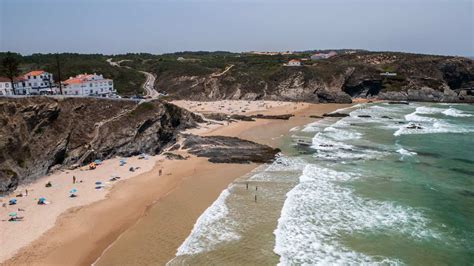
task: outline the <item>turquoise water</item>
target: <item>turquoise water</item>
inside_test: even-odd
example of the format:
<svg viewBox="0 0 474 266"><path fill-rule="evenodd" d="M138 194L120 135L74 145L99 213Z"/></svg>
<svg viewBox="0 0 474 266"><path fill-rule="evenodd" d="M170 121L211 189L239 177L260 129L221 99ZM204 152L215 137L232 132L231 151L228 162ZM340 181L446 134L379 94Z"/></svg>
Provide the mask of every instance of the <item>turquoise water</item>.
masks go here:
<svg viewBox="0 0 474 266"><path fill-rule="evenodd" d="M358 105L341 111L351 115L342 119L326 119L292 130L282 148L284 154L274 164L262 167L233 183L199 219L192 233L178 251L178 257L170 263L250 264L287 265L310 264L353 264L474 265L474 105L429 104L391 105L382 103ZM301 136L312 138L313 146L308 149L294 146L293 139ZM258 203L254 202L254 195L258 195Z"/></svg>

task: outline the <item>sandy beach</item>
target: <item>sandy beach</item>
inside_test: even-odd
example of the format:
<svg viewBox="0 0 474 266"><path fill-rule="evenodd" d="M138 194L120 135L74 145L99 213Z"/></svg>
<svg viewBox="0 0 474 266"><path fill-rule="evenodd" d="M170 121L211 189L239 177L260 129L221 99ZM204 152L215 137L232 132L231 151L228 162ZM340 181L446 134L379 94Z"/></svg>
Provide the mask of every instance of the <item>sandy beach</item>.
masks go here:
<svg viewBox="0 0 474 266"><path fill-rule="evenodd" d="M154 156L147 159L127 158L127 165L120 167L118 158L105 161L95 171L82 171L78 169L72 171L62 172L41 178L29 185L23 186L2 201L5 201L28 188L29 193L27 197L17 198L19 204L0 209L1 219L7 219L10 212L15 211L26 219L20 222L1 222L2 248L0 259L6 265L30 264L39 265L64 264L75 265L87 265L96 262L97 265L154 264L163 264L173 258L177 248L188 235L198 217L217 197L224 188L236 178L245 174L259 165L253 164L211 164L204 158L190 157L184 161L167 159L162 156ZM191 130L193 134L234 136L277 147L280 138L293 127L316 121L308 115L320 115L349 105L322 104L316 105L303 103L230 101L204 102L179 101L174 104L199 112L218 112L232 114L281 114L292 113L296 115L289 120L278 120L258 119L254 122L240 122L212 124L203 124L200 128ZM75 198L68 198L68 191L73 188L77 188L79 197ZM36 202L38 197L45 197L51 204L39 206ZM106 186L102 189L97 191L93 185L99 180ZM72 185L72 174L84 182ZM107 181L114 175L121 177L119 181ZM53 188L45 188L44 184L50 180L53 184ZM140 167L136 172L128 171L129 166ZM148 252L150 250L160 250L159 254ZM163 174L159 176L159 169L163 169ZM180 151L181 155L188 156L184 151Z"/></svg>

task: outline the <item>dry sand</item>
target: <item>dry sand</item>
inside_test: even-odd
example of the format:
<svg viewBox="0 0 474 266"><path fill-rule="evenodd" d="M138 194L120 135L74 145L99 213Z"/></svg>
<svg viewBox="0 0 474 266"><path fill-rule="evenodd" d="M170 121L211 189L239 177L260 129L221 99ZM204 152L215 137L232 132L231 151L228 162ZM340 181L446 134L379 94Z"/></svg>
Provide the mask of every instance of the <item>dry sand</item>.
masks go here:
<svg viewBox="0 0 474 266"><path fill-rule="evenodd" d="M30 184L20 186L11 194L1 199L2 208L0 208L0 215L1 219L0 226L0 262L11 256L22 247L39 237L48 230L53 227L57 218L68 209L86 205L104 199L114 184L145 172L150 171L158 160L158 156L140 160L136 157L126 158L127 165L119 166L119 158L117 158L105 161L94 170L88 170L88 167L82 167L74 170L64 171L59 171L51 175L43 177ZM23 217L23 221L12 222L8 222L9 212L16 212L19 217ZM38 199L44 197L49 204L45 205L37 205ZM76 197L71 199L69 191L74 188L77 189ZM17 199L17 205L8 205L8 201L12 198ZM105 186L100 189L96 189L95 182L101 182ZM110 181L111 176L117 176L121 178L116 181ZM140 167L134 172L129 171L129 167ZM29 196L15 197L20 194L26 195L26 188ZM52 187L45 187L46 182L51 182ZM77 177L77 183L73 184L73 176Z"/></svg>
<svg viewBox="0 0 474 266"><path fill-rule="evenodd" d="M100 256L99 265L135 264L140 263L164 264L173 257L177 248L188 235L198 217L218 196L223 189L236 178L254 169L258 165L224 164L211 164L205 159L192 156L184 161L165 160L160 156L154 156L145 161L130 157L124 169L118 168L118 159L108 160L95 171L78 171L77 178L85 182L72 187L71 173L61 173L40 179L29 186L32 190L27 198L19 198L21 202L15 208L25 203L26 213L18 212L20 216L25 216L25 222L1 222L2 246L8 246L8 253L0 254L0 261L12 256L19 248L23 247L16 255L3 263L7 265L31 264L38 265L64 264L73 265L87 265L92 263ZM244 109L246 113L257 113L274 114L293 113L297 115L289 120L269 120L259 119L255 122L238 122L227 125L206 125L191 132L206 135L222 135L235 136L278 147L280 137L293 127L315 121L308 115L320 115L350 105L319 104L315 105L298 103L230 101L206 102L202 103L183 101L176 104L193 110L196 106L208 106L200 112L224 112L221 106L233 106L225 112L236 113ZM98 180L106 181L113 173L123 178L112 189L108 188L96 192L92 185ZM52 201L50 205L38 206L33 199L42 196ZM69 189L74 187L79 190L79 197L72 199L67 197ZM128 169L130 165L138 166L142 167L132 179ZM147 215L149 206L163 215ZM53 188L45 191L44 184L49 180L53 181ZM7 208L1 213L4 218L12 209ZM158 176L159 168L164 168L163 176ZM150 250L160 250L159 254L151 254Z"/></svg>

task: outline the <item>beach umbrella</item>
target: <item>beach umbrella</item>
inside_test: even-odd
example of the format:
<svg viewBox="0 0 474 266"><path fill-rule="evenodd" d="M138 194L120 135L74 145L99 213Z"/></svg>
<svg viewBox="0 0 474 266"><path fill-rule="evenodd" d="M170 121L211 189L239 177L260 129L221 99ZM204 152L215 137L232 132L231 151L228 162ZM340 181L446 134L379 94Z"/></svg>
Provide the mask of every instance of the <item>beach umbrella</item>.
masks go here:
<svg viewBox="0 0 474 266"><path fill-rule="evenodd" d="M46 201L46 198L42 197L41 198L40 196L39 201Z"/></svg>
<svg viewBox="0 0 474 266"><path fill-rule="evenodd" d="M9 203L12 204L16 204L17 203L17 199L12 198L12 199L9 200Z"/></svg>
<svg viewBox="0 0 474 266"><path fill-rule="evenodd" d="M16 212L10 212L9 215L10 217L14 217L18 215L17 214Z"/></svg>
<svg viewBox="0 0 474 266"><path fill-rule="evenodd" d="M100 164L101 162L102 161L97 159L95 160L94 161L95 164Z"/></svg>
<svg viewBox="0 0 474 266"><path fill-rule="evenodd" d="M72 194L77 192L77 189L74 188L70 190L70 191L68 192Z"/></svg>

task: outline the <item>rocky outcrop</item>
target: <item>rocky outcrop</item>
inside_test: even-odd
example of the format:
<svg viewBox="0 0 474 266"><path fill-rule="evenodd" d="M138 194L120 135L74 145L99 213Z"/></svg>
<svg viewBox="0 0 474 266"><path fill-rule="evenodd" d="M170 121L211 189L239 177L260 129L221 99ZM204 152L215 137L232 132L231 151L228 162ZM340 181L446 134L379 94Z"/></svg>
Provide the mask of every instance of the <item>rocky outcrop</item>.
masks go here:
<svg viewBox="0 0 474 266"><path fill-rule="evenodd" d="M96 159L105 159L115 156L130 156L142 153L155 154L160 152L166 147L174 143L176 135L179 130L195 126L196 121L202 121L200 117L169 103L155 101L138 104L134 101L98 99L94 98L68 98L60 99L41 97L29 98L0 98L0 193L14 189L21 182L28 181L45 174L52 169L79 164L84 164Z"/></svg>
<svg viewBox="0 0 474 266"><path fill-rule="evenodd" d="M205 137L193 135L186 135L186 139L183 143L183 148L188 150L192 154L196 155L199 157L207 157L210 162L219 163L265 163L273 161L276 155L281 150L272 148L268 146L245 140L233 137L221 136L205 136Z"/></svg>

